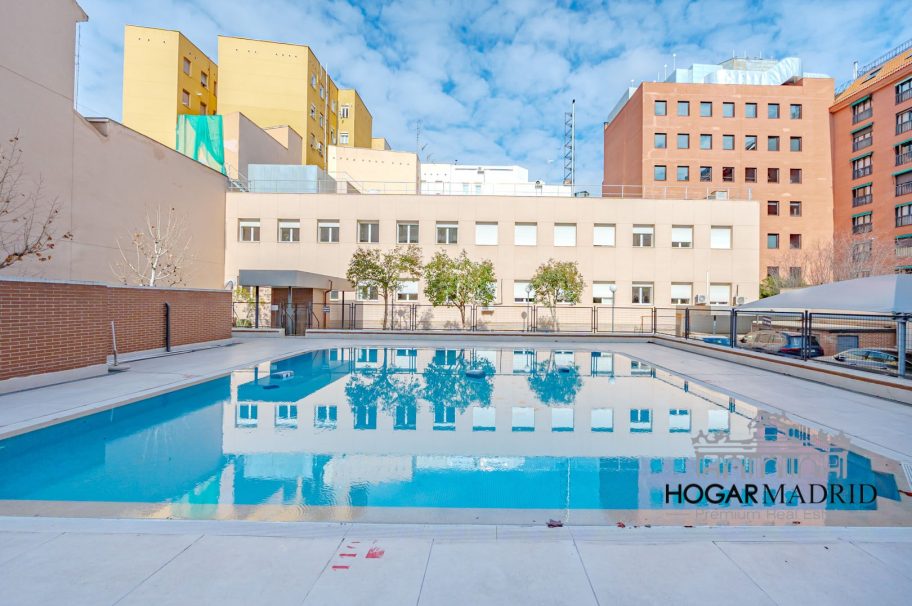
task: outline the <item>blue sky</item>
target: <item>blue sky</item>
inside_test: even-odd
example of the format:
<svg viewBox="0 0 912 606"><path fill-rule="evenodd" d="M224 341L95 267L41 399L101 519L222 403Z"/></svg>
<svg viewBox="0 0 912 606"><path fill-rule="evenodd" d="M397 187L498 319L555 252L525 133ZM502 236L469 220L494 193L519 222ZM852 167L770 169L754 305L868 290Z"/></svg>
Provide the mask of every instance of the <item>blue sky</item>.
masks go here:
<svg viewBox="0 0 912 606"><path fill-rule="evenodd" d="M536 2L529 0L498 2L418 0L389 2L260 0L79 0L90 20L80 26L78 109L84 114L120 118L123 26L133 24L180 30L215 59L218 33L310 45L341 86L357 88L373 114L375 136L386 136L395 149L416 151L416 122L422 121L423 161L498 164L519 164L529 167L531 179L561 180L563 113L577 99L577 184L599 184L602 178L602 122L630 81L655 79L676 53L677 66L717 62L736 54L802 57L805 71L829 73L838 83L850 77L853 59L864 64L912 36L912 22L903 3L888 0L824 1L704 1Z"/></svg>

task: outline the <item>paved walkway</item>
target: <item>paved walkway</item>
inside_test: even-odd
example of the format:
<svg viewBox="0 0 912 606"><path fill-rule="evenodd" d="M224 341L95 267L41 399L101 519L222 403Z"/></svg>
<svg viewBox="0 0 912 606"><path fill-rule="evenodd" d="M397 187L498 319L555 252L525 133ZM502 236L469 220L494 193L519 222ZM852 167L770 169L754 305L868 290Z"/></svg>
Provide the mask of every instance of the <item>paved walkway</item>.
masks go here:
<svg viewBox="0 0 912 606"><path fill-rule="evenodd" d="M32 604L102 605L173 604L365 605L628 604L908 604L912 589L912 529L745 528L715 529L577 527L560 529L484 526L417 526L103 520L0 518L0 603L24 606Z"/></svg>

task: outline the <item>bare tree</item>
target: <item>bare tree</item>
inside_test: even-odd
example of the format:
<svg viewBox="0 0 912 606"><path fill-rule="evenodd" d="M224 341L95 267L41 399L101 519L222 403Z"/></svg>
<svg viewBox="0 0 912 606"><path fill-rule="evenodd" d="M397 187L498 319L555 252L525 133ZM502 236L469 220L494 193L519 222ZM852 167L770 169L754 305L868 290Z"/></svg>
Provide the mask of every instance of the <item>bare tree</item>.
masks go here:
<svg viewBox="0 0 912 606"><path fill-rule="evenodd" d="M162 215L161 206L147 212L144 228L136 229L131 235L127 252L118 238L117 244L121 255L121 261L111 269L124 284L135 284L152 287L161 285L176 286L183 284L186 270L185 264L188 260L191 240L183 217L173 208L169 208L166 217Z"/></svg>
<svg viewBox="0 0 912 606"><path fill-rule="evenodd" d="M59 214L60 208L56 198L48 201L44 200L41 181L27 191L23 191L21 158L22 152L17 134L0 147L0 270L31 257L42 262L50 260L56 244L54 223ZM72 239L72 233L66 232L60 235L60 239Z"/></svg>
<svg viewBox="0 0 912 606"><path fill-rule="evenodd" d="M820 241L808 248L783 251L774 259L780 268L780 276L773 279L775 290L827 283L875 275L893 273L895 264L895 246L892 239L878 238L844 234L838 234L831 240ZM791 275L791 268L800 268L800 275Z"/></svg>

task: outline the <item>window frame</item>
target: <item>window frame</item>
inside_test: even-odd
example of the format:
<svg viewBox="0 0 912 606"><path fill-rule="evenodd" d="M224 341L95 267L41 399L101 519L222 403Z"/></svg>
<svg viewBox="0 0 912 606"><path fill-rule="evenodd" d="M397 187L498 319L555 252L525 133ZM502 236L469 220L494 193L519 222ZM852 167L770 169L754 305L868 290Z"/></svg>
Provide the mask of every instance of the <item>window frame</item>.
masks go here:
<svg viewBox="0 0 912 606"><path fill-rule="evenodd" d="M301 221L298 219L278 219L277 224L277 241L280 243L300 243L301 225ZM283 231L288 230L289 239L283 239ZM283 225L284 223L288 225Z"/></svg>
<svg viewBox="0 0 912 606"><path fill-rule="evenodd" d="M379 220L357 220L357 242L360 244L378 244L380 241L380 227ZM367 239L364 238L365 234L364 228L367 228Z"/></svg>
<svg viewBox="0 0 912 606"><path fill-rule="evenodd" d="M435 243L438 245L454 245L458 244L458 222L452 221L437 221L435 225ZM442 234L446 234L444 238L440 238Z"/></svg>
<svg viewBox="0 0 912 606"><path fill-rule="evenodd" d="M397 244L418 244L419 242L420 230L418 221L397 221ZM402 239L403 232L402 228L406 228L405 232L406 238ZM412 239L413 234L412 233L414 230L414 239Z"/></svg>
<svg viewBox="0 0 912 606"><path fill-rule="evenodd" d="M339 243L341 233L340 222L337 220L318 220L317 225L317 243ZM323 238L324 230L330 230L326 232L329 236L328 240Z"/></svg>

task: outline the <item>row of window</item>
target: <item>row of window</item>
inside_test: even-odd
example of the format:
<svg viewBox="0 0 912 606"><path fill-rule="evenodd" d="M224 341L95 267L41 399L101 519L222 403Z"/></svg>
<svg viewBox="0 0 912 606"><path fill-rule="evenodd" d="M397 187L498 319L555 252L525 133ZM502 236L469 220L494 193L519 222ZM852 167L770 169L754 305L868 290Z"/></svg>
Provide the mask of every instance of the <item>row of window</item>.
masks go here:
<svg viewBox="0 0 912 606"><path fill-rule="evenodd" d="M698 101L699 117L713 117L715 104L711 101ZM691 115L691 102L686 100L677 100L676 105L676 116L686 117ZM758 102L746 102L743 108L743 114L745 118L753 119L758 117ZM736 104L732 102L721 102L722 118L736 118ZM766 103L766 114L768 119L779 119L781 115L781 107L779 103ZM668 111L668 100L654 100L654 116L666 116ZM789 119L801 119L803 115L802 104L789 104Z"/></svg>
<svg viewBox="0 0 912 606"><path fill-rule="evenodd" d="M628 430L632 433L648 433L653 431L654 414L652 408L630 408ZM549 407L552 432L566 432L575 430L575 411L573 407ZM536 407L512 406L511 411L511 431L535 431ZM477 431L496 431L496 406L473 406L472 411L472 430ZM338 407L334 405L315 405L313 427L322 430L332 430L338 428ZM692 428L692 410L684 408L668 409L668 432L673 433L689 433ZM353 407L353 430L377 429L377 406L359 405ZM614 408L592 408L590 412L590 430L594 432L614 432ZM293 429L298 427L298 404L276 404L274 422L277 428ZM417 406L397 405L394 411L394 430L415 430L417 426ZM236 408L235 421L236 427L253 428L259 425L259 404L239 403ZM433 430L455 430L456 406L433 406L434 417ZM729 432L730 419L728 410L707 410L707 429L711 432ZM663 463L661 459L653 459L651 466L652 473L659 473ZM675 465L676 472L680 464L677 459ZM680 465L686 464L685 458Z"/></svg>
<svg viewBox="0 0 912 606"><path fill-rule="evenodd" d="M691 182L691 167L687 165L677 165L676 170L676 181L681 182ZM654 165L654 181L663 182L668 180L668 165ZM713 166L699 166L699 182L713 182ZM781 175L780 168L766 168L766 183L780 183ZM803 179L803 170L799 168L790 168L788 179L790 184L801 184ZM744 182L749 183L756 183L758 179L758 169L754 167L744 167ZM727 166L721 169L722 182L735 182L735 167Z"/></svg>
<svg viewBox="0 0 912 606"><path fill-rule="evenodd" d="M657 305L654 295L654 284L650 282L632 282L630 302L635 305ZM595 281L592 285L592 305L612 304L617 288L615 282ZM671 283L668 303L675 305L689 305L694 303L693 283ZM707 298L710 305L733 305L731 283L711 283L709 287ZM533 303L535 294L528 280L514 280L513 285L513 303ZM396 294L396 300L402 302L414 302L418 300L419 282L413 280L404 281ZM378 287L358 285L355 298L359 301L380 301ZM331 291L330 300L336 302L343 298L340 291Z"/></svg>
<svg viewBox="0 0 912 606"><path fill-rule="evenodd" d="M191 109L191 97L190 93L186 90L182 90L181 95L181 101L184 106ZM199 109L199 115L209 115L208 104L200 100ZM211 114L214 115L216 110L213 107Z"/></svg>
<svg viewBox="0 0 912 606"><path fill-rule="evenodd" d="M703 133L698 136L700 150L712 150L714 146L714 134ZM691 133L677 133L676 138L676 149L691 149ZM743 149L747 151L757 151L759 139L757 135L744 135ZM654 137L654 148L659 149L668 149L668 137L666 132L655 132ZM736 150L736 136L732 134L722 134L721 139L723 150ZM780 151L782 136L766 136L767 146L767 151ZM799 136L790 136L789 141L789 149L793 152L800 152L803 148L803 138Z"/></svg>
<svg viewBox="0 0 912 606"><path fill-rule="evenodd" d="M187 57L183 58L182 70L185 75L192 76L192 61ZM203 70L200 70L200 85L204 88L209 88L209 73ZM214 79L212 82L212 93L217 96L217 83Z"/></svg>
<svg viewBox="0 0 912 606"><path fill-rule="evenodd" d="M851 216L853 234L859 234L871 232L873 229L873 211L865 211ZM895 227L902 227L912 225L912 202L897 205L894 210Z"/></svg>
<svg viewBox="0 0 912 606"><path fill-rule="evenodd" d="M772 250L780 248L780 233L767 233L767 248ZM789 249L796 250L800 250L802 247L802 234L789 234L788 239L789 245Z"/></svg>
<svg viewBox="0 0 912 606"><path fill-rule="evenodd" d="M474 245L495 246L499 244L499 224L495 222L476 222ZM553 224L553 245L560 247L573 247L577 245L577 224ZM279 219L277 223L277 238L279 242L301 242L301 221L297 219ZM537 246L538 223L515 223L513 245L520 246ZM336 220L319 220L317 224L317 241L323 243L340 243L340 222ZM709 244L711 249L732 249L732 226L711 226ZM611 247L616 246L616 226L612 224L594 224L593 229L593 245ZM694 226L671 226L671 247L676 248L692 248L694 244ZM260 219L239 219L238 239L242 242L259 242L261 233ZM459 228L456 222L436 222L436 244L459 244ZM655 225L632 225L632 247L654 247ZM379 243L379 221L357 221L357 243ZM419 222L397 222L397 244L417 244L419 240ZM798 205L800 217L800 201Z"/></svg>
<svg viewBox="0 0 912 606"><path fill-rule="evenodd" d="M868 120L873 117L873 106L871 97L866 97L852 106L852 125ZM895 113L895 133L899 134L908 130L912 129L910 122L912 119L912 110L906 110ZM897 104L909 99L912 95L910 92L908 81L897 85ZM900 86L906 87L900 92Z"/></svg>

